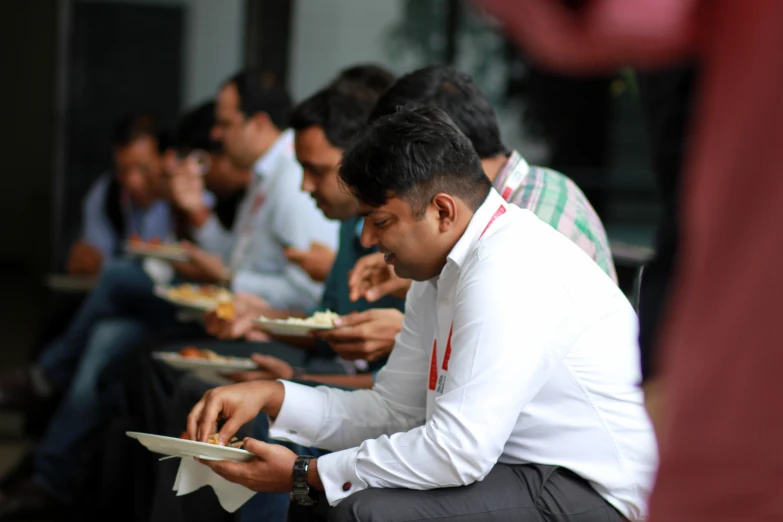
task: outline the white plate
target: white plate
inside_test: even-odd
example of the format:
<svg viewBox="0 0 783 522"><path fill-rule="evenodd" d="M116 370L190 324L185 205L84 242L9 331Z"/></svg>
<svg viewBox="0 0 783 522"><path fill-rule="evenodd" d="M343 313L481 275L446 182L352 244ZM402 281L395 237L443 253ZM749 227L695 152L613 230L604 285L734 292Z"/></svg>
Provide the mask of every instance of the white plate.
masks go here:
<svg viewBox="0 0 783 522"><path fill-rule="evenodd" d="M147 257L173 262L186 262L190 260L190 254L183 248L172 245L153 246L149 245L130 243L126 243L125 248L126 253L132 256Z"/></svg>
<svg viewBox="0 0 783 522"><path fill-rule="evenodd" d="M192 371L204 369L213 370L224 373L233 373L250 370L255 370L259 368L253 361L248 358L231 358L227 360L212 360L189 357L185 357L175 352L155 352L151 355L156 359L161 360L173 368L185 371Z"/></svg>
<svg viewBox="0 0 783 522"><path fill-rule="evenodd" d="M152 452L170 456L185 457L196 457L206 460L228 460L240 462L245 462L253 459L255 455L243 449L221 446L171 437L128 431L126 435L137 440Z"/></svg>
<svg viewBox="0 0 783 522"><path fill-rule="evenodd" d="M78 293L86 293L93 289L97 280L97 276L81 276L66 274L48 274L45 279L45 283L51 290L63 292Z"/></svg>
<svg viewBox="0 0 783 522"><path fill-rule="evenodd" d="M284 320L272 320L264 318L258 318L255 323L262 325L266 331L274 335L296 337L307 337L309 332L315 330L331 330L335 328L334 326L318 325L309 325L292 323L288 323Z"/></svg>
<svg viewBox="0 0 783 522"><path fill-rule="evenodd" d="M154 289L155 295L177 306L184 308L206 312L214 311L219 301L212 299L206 299L202 302L195 302L182 300L170 297L168 291L170 287L162 285L156 285Z"/></svg>

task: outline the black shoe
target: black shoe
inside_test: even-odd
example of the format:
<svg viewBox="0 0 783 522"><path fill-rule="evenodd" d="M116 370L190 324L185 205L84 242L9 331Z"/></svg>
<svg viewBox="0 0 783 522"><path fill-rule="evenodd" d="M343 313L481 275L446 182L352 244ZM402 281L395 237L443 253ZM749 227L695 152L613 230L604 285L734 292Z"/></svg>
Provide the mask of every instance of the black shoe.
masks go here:
<svg viewBox="0 0 783 522"><path fill-rule="evenodd" d="M33 411L45 403L46 399L37 393L33 384L30 373L27 369L18 369L0 374L0 410L18 412Z"/></svg>
<svg viewBox="0 0 783 522"><path fill-rule="evenodd" d="M0 521L63 520L67 515L64 504L57 499L44 488L32 482L27 482L1 498L0 503Z"/></svg>

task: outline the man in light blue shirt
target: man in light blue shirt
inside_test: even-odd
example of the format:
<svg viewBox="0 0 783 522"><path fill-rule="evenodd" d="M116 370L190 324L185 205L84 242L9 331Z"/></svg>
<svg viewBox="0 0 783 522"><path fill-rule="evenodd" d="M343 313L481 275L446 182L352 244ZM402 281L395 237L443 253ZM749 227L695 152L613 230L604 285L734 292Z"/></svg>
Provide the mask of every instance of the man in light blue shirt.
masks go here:
<svg viewBox="0 0 783 522"><path fill-rule="evenodd" d="M144 113L127 116L117 125L112 135L114 167L113 172L104 173L91 187L83 202L82 209L82 230L80 239L72 246L67 262L67 271L72 274L96 275L106 263L120 253L123 242L133 236L146 240L157 238L163 239L171 235L173 224L170 205L163 198L163 150L166 145L154 116Z"/></svg>
<svg viewBox="0 0 783 522"><path fill-rule="evenodd" d="M216 123L211 136L222 143L224 150L236 167L252 169L253 174L247 192L240 205L235 223L231 230L225 229L198 196L204 186L198 173L187 170L188 163L176 172L171 186L175 204L187 214L200 249L191 247L192 262L186 265L175 265L181 274L227 284L235 293L246 293L261 297L274 307L304 311L319 302L324 283L315 281L297 264L286 257L285 249L289 247L305 250L313 243L319 243L333 251L337 250L338 223L325 217L306 194L300 190L302 171L294 156L292 131L287 130L287 108L291 105L283 88L270 83L259 71L247 70L232 77L221 88L216 105Z"/></svg>

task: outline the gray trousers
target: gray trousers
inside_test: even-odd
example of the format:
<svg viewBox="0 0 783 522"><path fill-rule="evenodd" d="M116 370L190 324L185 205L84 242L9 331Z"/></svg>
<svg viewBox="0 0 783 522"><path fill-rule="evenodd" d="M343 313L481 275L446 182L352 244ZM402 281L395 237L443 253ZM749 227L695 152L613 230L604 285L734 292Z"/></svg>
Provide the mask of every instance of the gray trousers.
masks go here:
<svg viewBox="0 0 783 522"><path fill-rule="evenodd" d="M329 508L322 493L316 508L304 508L292 503L289 512L289 522L313 522L322 520L332 522L401 522L455 520L461 522L620 522L626 519L609 504L585 481L568 470L554 466L534 465L511 466L499 464L481 481L468 486L421 491L402 489L368 489L349 496L333 508Z"/></svg>

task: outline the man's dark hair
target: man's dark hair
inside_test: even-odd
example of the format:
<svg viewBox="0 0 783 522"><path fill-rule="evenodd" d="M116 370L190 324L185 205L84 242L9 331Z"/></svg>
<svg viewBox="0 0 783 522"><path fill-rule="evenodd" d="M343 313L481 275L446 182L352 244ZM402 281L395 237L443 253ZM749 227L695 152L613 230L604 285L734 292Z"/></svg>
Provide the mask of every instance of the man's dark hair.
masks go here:
<svg viewBox="0 0 783 522"><path fill-rule="evenodd" d="M341 70L337 77L333 80L332 84L354 85L361 89L362 88L366 89L378 96L395 83L395 75L388 70L376 64L360 64Z"/></svg>
<svg viewBox="0 0 783 522"><path fill-rule="evenodd" d="M474 210L480 206L489 192L491 184L471 143L443 110L427 107L416 109L400 109L397 113L380 118L369 127L343 156L340 171L341 180L361 202L377 208L393 197L402 198L410 204L416 217L421 218L433 197L442 192L458 197Z"/></svg>
<svg viewBox="0 0 783 522"><path fill-rule="evenodd" d="M237 89L239 96L240 109L247 118L251 118L256 114L262 112L268 115L276 127L283 129L288 128L288 114L291 108L291 100L285 88L281 85L273 73L257 69L250 68L241 71L226 81L224 85L234 84Z"/></svg>
<svg viewBox="0 0 783 522"><path fill-rule="evenodd" d="M144 137L151 137L156 141L159 152L163 152L169 145L169 135L161 127L158 120L152 113L144 112L128 114L121 119L115 127L112 133L112 145L117 148L123 148Z"/></svg>
<svg viewBox="0 0 783 522"><path fill-rule="evenodd" d="M330 86L319 91L315 94L299 103L293 110L290 117L291 127L296 131L300 131L316 125L322 128L327 139L333 146L344 149L350 146L366 125L367 119L375 104L375 100L366 96L366 92L360 92L341 86Z"/></svg>
<svg viewBox="0 0 783 522"><path fill-rule="evenodd" d="M174 139L174 145L178 151L186 153L198 148L212 153L220 150L220 144L210 138L211 130L215 123L215 101L210 101L205 103L183 115L180 119Z"/></svg>
<svg viewBox="0 0 783 522"><path fill-rule="evenodd" d="M371 121L394 112L401 106L412 108L429 106L445 111L462 132L470 139L479 157L483 159L506 153L506 149L501 140L500 132L494 111L490 103L476 86L470 76L445 65L434 65L417 70L402 77L381 96L370 118Z"/></svg>

